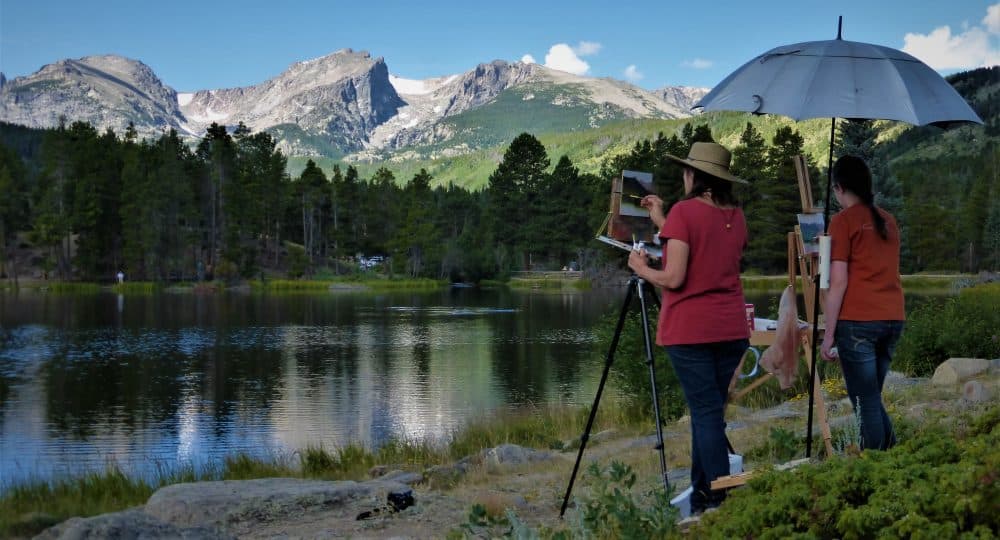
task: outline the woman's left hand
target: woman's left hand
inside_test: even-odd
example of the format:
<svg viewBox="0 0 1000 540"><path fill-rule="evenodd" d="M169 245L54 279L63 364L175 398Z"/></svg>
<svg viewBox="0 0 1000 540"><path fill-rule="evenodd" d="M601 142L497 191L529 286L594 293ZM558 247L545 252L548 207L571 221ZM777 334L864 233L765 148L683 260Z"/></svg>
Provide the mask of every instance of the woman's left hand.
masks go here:
<svg viewBox="0 0 1000 540"><path fill-rule="evenodd" d="M645 270L648 266L647 252L642 249L633 249L630 253L628 261L628 265L632 270L641 275L641 271Z"/></svg>

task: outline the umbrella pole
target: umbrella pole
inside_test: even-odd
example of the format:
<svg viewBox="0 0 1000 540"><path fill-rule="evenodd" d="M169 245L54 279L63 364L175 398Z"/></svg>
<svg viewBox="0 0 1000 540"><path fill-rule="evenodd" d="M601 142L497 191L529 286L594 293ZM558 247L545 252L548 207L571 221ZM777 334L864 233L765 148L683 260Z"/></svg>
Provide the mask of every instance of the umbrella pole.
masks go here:
<svg viewBox="0 0 1000 540"><path fill-rule="evenodd" d="M806 458L811 457L812 443L812 435L815 383L817 359L817 348L819 340L819 319L820 289L818 285L814 287L813 320L811 347L811 361L808 387L809 399L807 419ZM831 200L832 172L832 164L835 135L836 118L831 118L830 148L829 152L827 182L824 207L824 235L828 231Z"/></svg>

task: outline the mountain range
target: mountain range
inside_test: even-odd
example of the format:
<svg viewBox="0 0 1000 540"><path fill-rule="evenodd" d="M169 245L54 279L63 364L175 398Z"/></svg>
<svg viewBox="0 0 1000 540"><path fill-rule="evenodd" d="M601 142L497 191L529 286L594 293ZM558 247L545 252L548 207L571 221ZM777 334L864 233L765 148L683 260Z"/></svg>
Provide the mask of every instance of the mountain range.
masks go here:
<svg viewBox="0 0 1000 540"><path fill-rule="evenodd" d="M100 130L111 128L121 134L130 122L142 136L156 136L170 128L189 138L201 137L212 122L234 127L241 122L255 131L266 131L275 136L282 151L291 156L320 156L370 162L400 155L424 158L458 155L503 143L521 131L571 131L591 129L616 120L652 118L664 119L688 117L691 106L707 92L708 88L670 87L649 91L616 79L579 76L530 63L495 60L459 74L422 80L405 79L392 74L383 58L345 48L320 58L295 63L277 76L252 86L178 93L140 61L112 55L66 59L44 66L33 74L8 80L0 73L0 120L35 128L55 127L61 120L89 122Z"/></svg>

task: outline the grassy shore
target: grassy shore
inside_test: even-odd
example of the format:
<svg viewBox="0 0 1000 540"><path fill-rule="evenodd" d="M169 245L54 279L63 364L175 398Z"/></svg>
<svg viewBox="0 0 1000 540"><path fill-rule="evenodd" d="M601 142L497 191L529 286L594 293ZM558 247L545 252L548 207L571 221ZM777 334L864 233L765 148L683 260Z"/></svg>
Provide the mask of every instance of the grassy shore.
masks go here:
<svg viewBox="0 0 1000 540"><path fill-rule="evenodd" d="M228 289L249 288L253 290L280 292L322 292L338 289L391 290L425 290L441 288L448 285L447 280L436 280L421 278L391 278L379 275L361 277L357 276L320 280L296 280L284 279L252 280L227 286L224 282L216 281L193 283L189 282L166 284L159 282L127 282L120 284L104 284L88 282L27 280L23 280L17 288L62 294L94 294L106 291L127 295L151 294L165 290L176 292L219 292ZM0 289L14 290L13 284L8 282L0 282Z"/></svg>
<svg viewBox="0 0 1000 540"><path fill-rule="evenodd" d="M167 289L173 291L219 291L235 287L249 287L254 290L281 292L320 292L335 289L404 290L424 290L440 288L448 285L447 280L436 280L423 278L396 278L378 274L356 275L326 279L282 279L250 280L227 287L223 282L182 283L166 284L159 282L127 282L120 284L104 284L88 282L22 279L18 288L65 294L92 294L108 290L120 294L151 294ZM491 280L481 280L480 285L485 287L502 286L518 289L569 290L589 290L593 286L589 279L577 277L560 277L554 273L537 277L513 277L507 281ZM951 292L975 282L977 276L964 274L917 274L902 276L904 290L908 292ZM749 293L780 293L787 284L787 275L766 276L746 275L742 277L743 289ZM15 288L11 281L0 281L0 290L11 290ZM799 289L799 278L795 285Z"/></svg>

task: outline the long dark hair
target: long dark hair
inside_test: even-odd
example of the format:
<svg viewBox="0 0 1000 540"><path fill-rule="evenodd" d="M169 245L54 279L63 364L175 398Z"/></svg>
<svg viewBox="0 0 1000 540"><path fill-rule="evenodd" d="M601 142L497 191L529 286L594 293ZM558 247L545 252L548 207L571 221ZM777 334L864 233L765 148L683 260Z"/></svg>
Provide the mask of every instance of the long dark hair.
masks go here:
<svg viewBox="0 0 1000 540"><path fill-rule="evenodd" d="M739 202L733 193L732 188L732 183L726 180L720 179L702 171L691 167L686 167L687 170L691 170L694 174L692 190L683 198L688 200L702 195L710 191L713 202L720 206L738 206Z"/></svg>
<svg viewBox="0 0 1000 540"><path fill-rule="evenodd" d="M832 172L833 182L844 190L853 193L869 208L876 231L883 240L888 239L888 232L886 222L874 202L873 184L871 172L864 160L856 156L850 155L844 155L835 162Z"/></svg>

